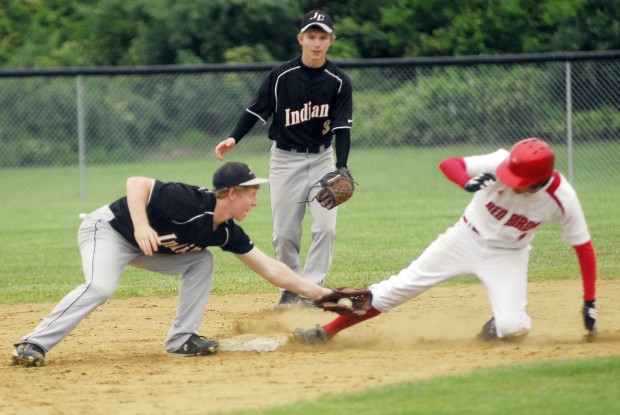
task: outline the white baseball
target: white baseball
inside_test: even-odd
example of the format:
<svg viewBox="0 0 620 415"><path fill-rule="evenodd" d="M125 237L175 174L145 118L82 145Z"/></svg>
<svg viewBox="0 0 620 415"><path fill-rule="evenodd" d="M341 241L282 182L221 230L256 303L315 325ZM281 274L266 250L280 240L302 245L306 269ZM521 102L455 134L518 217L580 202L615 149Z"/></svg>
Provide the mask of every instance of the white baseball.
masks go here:
<svg viewBox="0 0 620 415"><path fill-rule="evenodd" d="M352 307L353 305L353 303L351 299L347 297L342 297L344 298L339 299L337 303L339 305L345 307Z"/></svg>

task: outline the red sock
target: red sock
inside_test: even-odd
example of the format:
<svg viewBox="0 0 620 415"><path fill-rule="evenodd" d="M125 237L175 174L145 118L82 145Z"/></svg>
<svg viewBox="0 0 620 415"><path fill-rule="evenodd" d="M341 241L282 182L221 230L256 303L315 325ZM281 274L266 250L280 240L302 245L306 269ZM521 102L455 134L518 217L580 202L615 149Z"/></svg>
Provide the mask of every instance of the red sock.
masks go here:
<svg viewBox="0 0 620 415"><path fill-rule="evenodd" d="M332 321L322 326L325 331L330 339L334 337L340 331L381 314L381 312L374 308L370 308L364 315L360 316L356 315L342 316L340 315Z"/></svg>

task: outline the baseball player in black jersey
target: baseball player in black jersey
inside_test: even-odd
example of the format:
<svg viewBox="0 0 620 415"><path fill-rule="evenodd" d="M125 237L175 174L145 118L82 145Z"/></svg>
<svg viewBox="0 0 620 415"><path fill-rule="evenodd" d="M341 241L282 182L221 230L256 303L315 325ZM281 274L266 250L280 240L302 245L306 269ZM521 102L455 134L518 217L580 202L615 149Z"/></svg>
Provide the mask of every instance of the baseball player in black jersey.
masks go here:
<svg viewBox="0 0 620 415"><path fill-rule="evenodd" d="M117 288L124 268L129 265L169 275L181 275L177 310L164 346L170 355L193 356L212 354L217 350L218 341L197 335L209 297L213 276L213 256L208 247L215 246L232 253L242 262L273 284L316 300L333 291L303 279L284 264L271 258L255 247L246 233L234 222L244 220L249 211L256 205L258 186L268 180L257 178L247 164L231 162L225 164L214 173L212 190L180 183L167 183L144 177L132 177L127 180L127 196L84 216L78 232L78 241L85 281L68 294L36 328L17 343L13 352L13 363L27 366L41 366L48 351L66 337L90 312L110 298Z"/></svg>
<svg viewBox="0 0 620 415"><path fill-rule="evenodd" d="M303 52L300 57L274 68L264 81L250 106L244 112L231 135L216 146L215 153L220 160L244 137L258 120L264 124L273 116L268 135L273 142L270 159L270 194L274 230L273 237L276 258L310 281L322 285L332 264L334 251L337 209L326 210L314 198L319 189L317 183L327 173L334 170L334 147L337 169L346 169L350 146L350 131L352 124L352 88L350 80L344 72L325 57L335 38L332 19L325 11L315 10L303 16L300 33L296 36ZM301 271L300 256L303 219L308 208L312 219L312 241L307 256L305 267ZM298 302L305 303L303 298L280 287L282 295L276 309ZM335 133L335 147L331 139Z"/></svg>

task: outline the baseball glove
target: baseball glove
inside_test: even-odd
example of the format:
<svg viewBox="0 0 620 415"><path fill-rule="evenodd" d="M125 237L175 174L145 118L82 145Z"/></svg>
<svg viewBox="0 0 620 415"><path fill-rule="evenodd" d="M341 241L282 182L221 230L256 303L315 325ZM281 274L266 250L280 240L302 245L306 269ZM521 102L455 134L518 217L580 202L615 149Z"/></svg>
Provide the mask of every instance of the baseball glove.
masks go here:
<svg viewBox="0 0 620 415"><path fill-rule="evenodd" d="M366 289L337 288L331 293L314 302L317 307L321 308L325 311L330 311L344 316L351 315L363 316L372 306L372 294L370 290Z"/></svg>
<svg viewBox="0 0 620 415"><path fill-rule="evenodd" d="M347 201L353 194L355 187L355 183L348 169L344 167L342 167L337 170L326 174L318 183L321 187L316 196L317 201L324 207L329 210Z"/></svg>

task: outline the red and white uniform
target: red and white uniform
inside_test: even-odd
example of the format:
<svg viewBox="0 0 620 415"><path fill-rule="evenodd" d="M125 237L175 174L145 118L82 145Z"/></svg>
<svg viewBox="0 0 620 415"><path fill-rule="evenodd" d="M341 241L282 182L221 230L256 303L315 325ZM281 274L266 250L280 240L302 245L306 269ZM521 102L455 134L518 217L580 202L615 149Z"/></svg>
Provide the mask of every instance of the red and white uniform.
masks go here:
<svg viewBox="0 0 620 415"><path fill-rule="evenodd" d="M582 245L590 240L590 236L584 215L574 189L561 173L555 171L551 179L545 186L535 193L516 194L513 190L498 181L493 185L476 192L473 198L465 210L464 216L476 229L485 243L491 246L509 249L517 249L529 245L542 224L553 221L559 224L564 240L571 245ZM495 173L497 166L508 157L508 151L501 149L492 154L464 158L467 173L472 176L485 172Z"/></svg>
<svg viewBox="0 0 620 415"><path fill-rule="evenodd" d="M387 312L393 308L419 295L428 289L445 281L463 275L474 274L482 281L486 288L493 312L498 337L516 336L526 334L531 329L531 318L526 314L527 296L527 279L530 245L536 233L545 222L558 222L565 242L575 247L581 268L584 287L584 299L594 299L596 274L595 258L586 221L575 190L560 172L554 171L550 180L535 193L519 193L499 181L476 192L459 220L442 234L415 260L398 274L370 287L373 294L373 307L382 312ZM444 160L440 167L449 179L462 187L468 179L480 173L496 173L497 168L509 155L508 151L501 149L491 154Z"/></svg>

